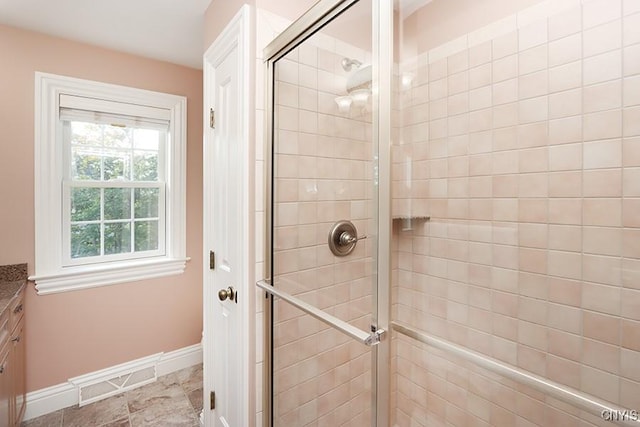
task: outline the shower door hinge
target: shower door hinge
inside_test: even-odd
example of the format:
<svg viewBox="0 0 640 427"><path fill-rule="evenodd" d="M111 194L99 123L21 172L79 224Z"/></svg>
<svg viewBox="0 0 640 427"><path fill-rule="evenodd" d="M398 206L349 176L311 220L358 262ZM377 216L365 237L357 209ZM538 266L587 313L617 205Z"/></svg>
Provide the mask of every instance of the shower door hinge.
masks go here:
<svg viewBox="0 0 640 427"><path fill-rule="evenodd" d="M210 128L215 129L215 112L213 108L211 108L210 111Z"/></svg>
<svg viewBox="0 0 640 427"><path fill-rule="evenodd" d="M215 268L215 255L214 251L210 251L209 258L209 268L212 270L216 269Z"/></svg>
<svg viewBox="0 0 640 427"><path fill-rule="evenodd" d="M380 328L379 330L376 325L371 325L371 332L369 336L365 341L364 344L368 346L372 346L376 345L380 343L384 334L385 334L385 330Z"/></svg>
<svg viewBox="0 0 640 427"><path fill-rule="evenodd" d="M212 391L210 393L210 410L214 410L215 408L215 393L216 392Z"/></svg>

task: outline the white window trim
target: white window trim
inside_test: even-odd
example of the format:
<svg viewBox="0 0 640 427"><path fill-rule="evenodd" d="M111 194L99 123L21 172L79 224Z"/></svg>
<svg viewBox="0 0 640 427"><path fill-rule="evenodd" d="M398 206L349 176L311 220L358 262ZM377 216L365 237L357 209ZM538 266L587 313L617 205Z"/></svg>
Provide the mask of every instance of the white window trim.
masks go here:
<svg viewBox="0 0 640 427"><path fill-rule="evenodd" d="M183 273L188 259L186 255L186 109L187 102L186 97L44 73L35 72L35 274L28 279L35 281L38 294L42 295L147 279ZM69 94L170 110L169 142L166 153L168 171L166 183L167 202L166 207L166 254L158 257L63 267L62 196L63 162L62 138L59 134L58 115L60 94Z"/></svg>

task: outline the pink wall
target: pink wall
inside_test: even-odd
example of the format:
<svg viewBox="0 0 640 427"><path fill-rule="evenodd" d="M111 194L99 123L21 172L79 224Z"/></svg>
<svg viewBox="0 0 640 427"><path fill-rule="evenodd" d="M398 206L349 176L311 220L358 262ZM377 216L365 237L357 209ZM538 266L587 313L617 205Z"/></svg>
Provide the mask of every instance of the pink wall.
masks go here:
<svg viewBox="0 0 640 427"><path fill-rule="evenodd" d="M27 345L27 389L31 391L64 382L69 378L159 352L173 350L197 343L201 340L202 320L201 287L202 243L201 234L202 212L202 71L130 55L0 25L0 50L3 64L0 68L0 124L3 131L0 140L0 169L3 178L0 182L0 264L28 262L30 274L34 272L34 142L34 72L39 71L181 95L188 97L187 222L187 255L192 258L183 275L45 296L38 296L32 284L28 286L26 315Z"/></svg>
<svg viewBox="0 0 640 427"><path fill-rule="evenodd" d="M255 0L244 1L242 0L212 0L208 8L205 13L204 22L204 51L214 42L217 37L236 14L243 5L246 4L255 5Z"/></svg>

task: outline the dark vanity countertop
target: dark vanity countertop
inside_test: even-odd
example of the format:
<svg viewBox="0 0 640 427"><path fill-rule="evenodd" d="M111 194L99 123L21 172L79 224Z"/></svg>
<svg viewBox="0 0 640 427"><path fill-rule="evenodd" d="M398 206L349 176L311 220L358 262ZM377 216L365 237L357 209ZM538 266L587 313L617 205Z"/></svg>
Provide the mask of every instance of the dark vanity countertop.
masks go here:
<svg viewBox="0 0 640 427"><path fill-rule="evenodd" d="M27 270L27 264L0 265L0 315L5 312L14 296L20 292L26 284L28 275Z"/></svg>

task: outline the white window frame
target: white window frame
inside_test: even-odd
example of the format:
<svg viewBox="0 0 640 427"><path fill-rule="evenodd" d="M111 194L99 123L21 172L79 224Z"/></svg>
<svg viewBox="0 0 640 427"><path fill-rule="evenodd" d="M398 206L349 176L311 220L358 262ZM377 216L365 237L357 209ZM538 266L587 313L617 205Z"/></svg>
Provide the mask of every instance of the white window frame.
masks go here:
<svg viewBox="0 0 640 427"><path fill-rule="evenodd" d="M76 290L172 275L183 273L187 262L186 251L186 97L45 73L35 72L35 274L28 279L35 281L38 294L46 294ZM166 163L165 186L165 244L158 256L146 256L141 258L74 264L65 259L63 248L65 244L63 196L65 172L65 146L62 123L59 119L60 96L64 94L118 103L123 105L123 115L132 106L141 106L167 110L169 114L169 132L164 154Z"/></svg>

